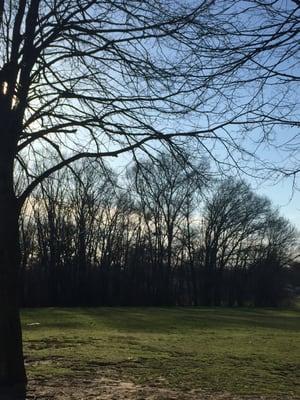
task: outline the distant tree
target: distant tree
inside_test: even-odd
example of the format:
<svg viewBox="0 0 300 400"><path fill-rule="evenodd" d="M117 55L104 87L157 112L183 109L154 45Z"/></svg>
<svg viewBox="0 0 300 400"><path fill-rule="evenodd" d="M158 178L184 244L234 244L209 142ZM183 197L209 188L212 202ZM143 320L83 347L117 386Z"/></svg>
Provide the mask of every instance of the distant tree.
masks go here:
<svg viewBox="0 0 300 400"><path fill-rule="evenodd" d="M288 282L287 268L290 266L297 255L298 240L298 236L296 231L289 221L279 215L277 211L270 210L267 216L260 244L255 250L255 256L249 267L250 273L252 296L252 302L257 306L278 306L287 294L285 293Z"/></svg>
<svg viewBox="0 0 300 400"><path fill-rule="evenodd" d="M298 295L300 295L300 264L297 257L296 259L291 262L287 269L287 280L289 293L292 298L297 298Z"/></svg>
<svg viewBox="0 0 300 400"><path fill-rule="evenodd" d="M138 166L134 168L134 174L135 190L139 197L139 202L147 229L152 249L156 252L155 261L160 267L161 281L166 303L172 302L172 267L175 267L174 241L178 236L181 229L181 225L185 222L186 215L190 213L191 202L197 192L200 193L209 180L208 165L203 159L198 165L185 165L185 168L180 161L167 154L162 154L155 162L151 161L139 161Z"/></svg>
<svg viewBox="0 0 300 400"><path fill-rule="evenodd" d="M207 200L204 211L205 229L205 259L204 263L205 279L204 295L206 304L220 304L222 296L223 274L226 267L233 269L237 268L241 270L247 265L247 261L250 255L249 250L259 240L270 209L270 204L269 200L255 195L248 184L243 181L236 180L232 178L223 181L218 185L211 198ZM240 283L241 291L244 285Z"/></svg>
<svg viewBox="0 0 300 400"><path fill-rule="evenodd" d="M284 285L284 280L282 276L276 275L276 271L282 271L282 267L286 266L291 259L297 236L294 227L274 210L269 200L254 193L248 184L243 181L238 181L234 179L227 179L219 184L212 196L206 203L204 211L205 231L205 237L204 286L203 290L204 300L207 304L218 304L226 297L224 292L229 290L228 297L229 304L237 303L241 306L247 299L248 271L252 265L256 265L257 276L253 279L265 293L265 298L274 303L280 301L279 290L279 285ZM277 280L278 291L271 289L272 282ZM224 279L230 277L231 283ZM272 272L272 264L275 268ZM268 286L270 290L264 289Z"/></svg>
<svg viewBox="0 0 300 400"><path fill-rule="evenodd" d="M76 283L75 292L77 295L78 305L89 304L91 291L88 285L89 277L92 271L93 266L97 264L99 257L99 247L102 243L99 232L103 229L103 215L106 209L105 202L110 201L110 208L113 204L113 200L111 197L114 193L114 176L111 170L103 165L101 166L97 163L90 163L89 160L84 159L78 161L73 168L73 172L76 176L72 176L69 192L68 199L73 221L74 229L74 252L73 256L74 280Z"/></svg>

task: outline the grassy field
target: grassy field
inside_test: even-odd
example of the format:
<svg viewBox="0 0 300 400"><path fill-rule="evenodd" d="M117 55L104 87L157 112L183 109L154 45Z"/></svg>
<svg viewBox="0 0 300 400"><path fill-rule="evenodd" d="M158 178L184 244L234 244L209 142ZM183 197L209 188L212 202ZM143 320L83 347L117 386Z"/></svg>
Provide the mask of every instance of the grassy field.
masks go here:
<svg viewBox="0 0 300 400"><path fill-rule="evenodd" d="M239 395L263 395L267 397L289 395L293 398L300 398L300 314L299 310L199 308L122 308L66 309L49 308L25 310L22 313L25 353L29 377L36 379L59 379L63 377L82 378L96 373L144 384L159 385L185 391L199 388L208 392L227 392Z"/></svg>

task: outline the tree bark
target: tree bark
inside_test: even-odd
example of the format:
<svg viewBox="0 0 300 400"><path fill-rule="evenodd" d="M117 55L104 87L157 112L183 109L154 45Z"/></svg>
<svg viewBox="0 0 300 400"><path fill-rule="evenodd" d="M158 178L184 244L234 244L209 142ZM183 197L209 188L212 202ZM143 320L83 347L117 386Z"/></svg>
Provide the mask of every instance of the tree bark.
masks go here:
<svg viewBox="0 0 300 400"><path fill-rule="evenodd" d="M0 156L0 399L14 399L21 398L26 388L26 377L22 347L22 339L18 299L19 285L18 280L19 276L20 254L19 234L18 221L20 208L13 189L13 183L12 164L5 153L1 151Z"/></svg>

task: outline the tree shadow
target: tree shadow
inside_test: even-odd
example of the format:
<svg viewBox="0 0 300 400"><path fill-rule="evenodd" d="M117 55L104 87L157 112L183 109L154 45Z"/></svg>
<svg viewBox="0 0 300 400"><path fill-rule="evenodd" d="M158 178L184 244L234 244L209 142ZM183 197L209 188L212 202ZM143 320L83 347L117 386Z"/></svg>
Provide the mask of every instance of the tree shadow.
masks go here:
<svg viewBox="0 0 300 400"><path fill-rule="evenodd" d="M1 387L1 384L0 387L0 400L26 400L26 395L27 391L26 386L22 385L18 385L9 387Z"/></svg>
<svg viewBox="0 0 300 400"><path fill-rule="evenodd" d="M159 333L166 333L172 331L182 331L198 329L220 329L224 328L231 329L253 329L253 327L290 331L298 331L299 327L299 319L297 314L285 315L277 309L224 308L188 307L177 308L171 307L149 308L124 308L115 308L112 313L111 310L103 308L91 308L79 309L83 315L95 316L95 321L99 317L104 325L113 329L129 331L137 331Z"/></svg>

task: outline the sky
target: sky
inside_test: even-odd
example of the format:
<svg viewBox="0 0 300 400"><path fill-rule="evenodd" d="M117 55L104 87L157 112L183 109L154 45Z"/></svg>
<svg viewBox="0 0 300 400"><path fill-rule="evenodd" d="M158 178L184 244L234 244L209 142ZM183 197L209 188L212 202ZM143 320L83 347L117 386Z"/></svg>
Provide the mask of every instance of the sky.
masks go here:
<svg viewBox="0 0 300 400"><path fill-rule="evenodd" d="M275 207L277 207L282 215L287 218L300 230L300 173L287 177L282 174L278 174L274 176L267 170L262 170L261 179L248 179L254 191L258 194L266 196L270 199ZM284 127L282 130L277 127L274 131L272 144L269 145L265 144L258 152L258 157L275 167L281 170L290 171L299 169L300 141L299 128L290 128Z"/></svg>
<svg viewBox="0 0 300 400"><path fill-rule="evenodd" d="M275 207L278 207L281 214L282 215L290 220L297 228L300 232L300 190L293 190L293 183L289 180L283 180L276 184L273 182L264 182L257 184L253 186L254 189L258 194L267 196L272 202Z"/></svg>

